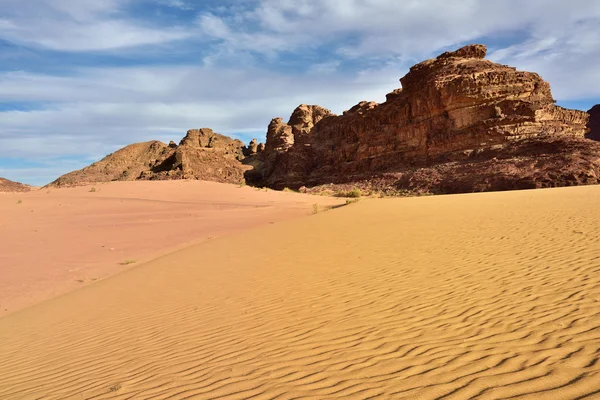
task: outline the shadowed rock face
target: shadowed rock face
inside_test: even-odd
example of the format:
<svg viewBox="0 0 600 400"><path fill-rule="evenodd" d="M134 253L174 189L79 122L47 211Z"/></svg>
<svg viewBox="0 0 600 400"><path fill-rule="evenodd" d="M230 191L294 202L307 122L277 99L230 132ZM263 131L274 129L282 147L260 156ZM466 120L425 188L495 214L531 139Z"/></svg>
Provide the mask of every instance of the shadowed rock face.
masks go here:
<svg viewBox="0 0 600 400"><path fill-rule="evenodd" d="M362 102L338 116L323 112L309 124L295 124L295 115L310 115L304 104L295 110L289 124L284 124L281 119L274 119L269 128L262 169L251 173L252 179L259 183L277 188L308 186L373 178L383 173L405 171L417 168L428 168L443 163L469 163L481 152L506 150L503 154L510 159L508 152L516 151L520 142L543 142L584 138L589 114L584 112L564 109L554 104L549 85L535 74L485 60L486 48L482 45L471 45L416 65L401 80L402 88L389 93L385 103ZM563 151L555 146L546 146L547 150L554 154ZM502 186L510 187L510 177ZM561 168L554 164L543 168ZM515 171L515 180L519 180L519 172ZM310 106L314 109L325 110L317 106ZM467 186L460 191L470 191ZM593 182L595 178L591 178L585 182Z"/></svg>
<svg viewBox="0 0 600 400"><path fill-rule="evenodd" d="M594 106L588 111L589 117L588 127L590 130L586 137L593 140L600 141L600 104Z"/></svg>
<svg viewBox="0 0 600 400"><path fill-rule="evenodd" d="M31 186L23 184L18 182L16 182L0 177L0 192L27 192L31 190Z"/></svg>

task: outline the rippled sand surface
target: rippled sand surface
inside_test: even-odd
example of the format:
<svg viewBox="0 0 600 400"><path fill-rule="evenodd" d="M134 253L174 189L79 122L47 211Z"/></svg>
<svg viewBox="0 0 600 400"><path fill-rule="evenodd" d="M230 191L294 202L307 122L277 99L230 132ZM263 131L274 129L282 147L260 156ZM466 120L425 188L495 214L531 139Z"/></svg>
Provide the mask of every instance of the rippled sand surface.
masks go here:
<svg viewBox="0 0 600 400"><path fill-rule="evenodd" d="M79 290L0 319L0 399L169 399L249 399L348 398L467 399L471 398L588 399L600 397L600 186L558 189L401 199L372 199L297 220L277 223L203 242L139 266Z"/></svg>

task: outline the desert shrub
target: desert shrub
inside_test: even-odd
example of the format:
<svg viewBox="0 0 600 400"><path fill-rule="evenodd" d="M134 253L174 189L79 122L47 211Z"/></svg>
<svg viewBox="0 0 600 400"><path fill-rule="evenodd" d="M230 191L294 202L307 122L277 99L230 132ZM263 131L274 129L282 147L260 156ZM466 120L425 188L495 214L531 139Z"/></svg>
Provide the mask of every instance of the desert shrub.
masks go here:
<svg viewBox="0 0 600 400"><path fill-rule="evenodd" d="M361 197L362 194L360 189L355 187L351 190L347 192L347 196L345 197L357 198Z"/></svg>

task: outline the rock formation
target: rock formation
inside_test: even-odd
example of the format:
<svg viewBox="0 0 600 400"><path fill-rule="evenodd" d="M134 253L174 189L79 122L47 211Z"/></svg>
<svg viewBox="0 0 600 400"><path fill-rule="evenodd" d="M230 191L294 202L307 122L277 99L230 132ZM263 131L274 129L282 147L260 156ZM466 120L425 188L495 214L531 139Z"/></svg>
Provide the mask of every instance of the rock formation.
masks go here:
<svg viewBox="0 0 600 400"><path fill-rule="evenodd" d="M401 80L402 88L389 93L385 103L361 102L338 117L319 107L302 105L295 110L287 125L278 117L269 126L262 166L246 174L251 182L276 188L309 186L367 180L394 173L397 187L410 189L419 176L427 177L429 189L446 192L490 190L598 182L600 147L585 149L580 145L585 133L588 116L585 112L564 109L554 104L549 85L539 75L485 60L486 48L482 45L471 45L416 65ZM587 156L577 160L577 171L566 167L572 157L571 149ZM436 184L436 173L458 174L444 177L448 184ZM494 158L506 160L506 170L496 168ZM517 161L528 158L532 164L521 168ZM495 174L505 174L502 179Z"/></svg>
<svg viewBox="0 0 600 400"><path fill-rule="evenodd" d="M586 139L589 113L565 109L554 104L549 85L539 75L485 60L486 46L470 45L413 66L407 75L400 79L402 87L387 94L385 103L362 101L339 116L320 106L301 104L292 114L287 123L275 117L268 126L266 145L253 139L246 148L242 142L214 133L211 129L190 130L178 146L172 142L168 145L155 141L128 146L92 165L59 178L53 185L69 185L102 181L146 179L198 179L237 183L245 179L250 184L280 188L314 187L327 184L351 185L395 193L408 191L414 193L450 193L592 184L600 182L600 144ZM590 112L590 137L597 138L600 107L596 106Z"/></svg>
<svg viewBox="0 0 600 400"><path fill-rule="evenodd" d="M247 148L246 148L245 156L252 155L258 153L258 142L256 138L251 140Z"/></svg>
<svg viewBox="0 0 600 400"><path fill-rule="evenodd" d="M291 126L283 122L282 118L274 118L269 124L266 137L266 146L265 148L268 153L273 154L286 151L294 145L294 134Z"/></svg>
<svg viewBox="0 0 600 400"><path fill-rule="evenodd" d="M178 146L172 142L168 145L158 141L154 141L132 144L81 170L75 171L62 176L49 185L54 186L68 186L99 182L140 180L195 179L231 183L241 183L244 179L244 172L249 168L240 162L244 157L243 152L244 144L240 141L215 133L210 128L189 130Z"/></svg>
<svg viewBox="0 0 600 400"><path fill-rule="evenodd" d="M588 127L590 130L586 136L588 138L593 140L600 141L600 104L594 106L588 111L589 117Z"/></svg>
<svg viewBox="0 0 600 400"><path fill-rule="evenodd" d="M317 105L310 105L302 104L294 110L287 124L291 127L294 139L294 143L303 143L308 142L310 133L316 124L326 117L334 115L331 111Z"/></svg>
<svg viewBox="0 0 600 400"><path fill-rule="evenodd" d="M31 190L31 186L23 184L18 182L16 182L0 177L0 192L27 192Z"/></svg>

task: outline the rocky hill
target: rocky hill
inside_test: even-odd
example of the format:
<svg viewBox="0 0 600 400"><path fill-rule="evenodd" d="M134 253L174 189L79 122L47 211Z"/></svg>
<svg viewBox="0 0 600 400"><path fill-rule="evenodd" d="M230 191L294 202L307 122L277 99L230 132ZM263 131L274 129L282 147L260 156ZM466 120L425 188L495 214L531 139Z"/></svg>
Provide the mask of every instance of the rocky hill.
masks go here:
<svg viewBox="0 0 600 400"><path fill-rule="evenodd" d="M31 190L31 186L27 185L17 182L11 181L7 179L0 177L0 192L27 192Z"/></svg>
<svg viewBox="0 0 600 400"><path fill-rule="evenodd" d="M588 111L589 117L588 127L590 130L586 137L593 140L600 141L600 104L594 106Z"/></svg>
<svg viewBox="0 0 600 400"><path fill-rule="evenodd" d="M196 179L235 183L242 182L279 189L339 185L395 193L453 193L591 184L600 183L600 144L586 139L588 119L592 138L596 137L600 107L594 107L589 113L556 107L549 84L536 74L486 60L486 46L470 45L416 65L400 80L402 87L388 94L384 103L362 101L339 116L320 106L303 104L296 108L287 122L275 117L268 126L266 145L253 140L245 147L242 142L214 133L211 129L190 130L179 145L155 141L130 145L83 169L64 175L50 185L59 186L118 180Z"/></svg>
<svg viewBox="0 0 600 400"><path fill-rule="evenodd" d="M129 145L107 156L102 160L80 170L61 176L49 186L72 186L98 182L142 180L193 179L232 183L240 183L244 181L244 172L251 167L241 164L247 150L242 142L213 132L210 128L189 130L178 146L173 141L168 145L158 141L153 141Z"/></svg>
<svg viewBox="0 0 600 400"><path fill-rule="evenodd" d="M248 181L277 188L356 182L396 189L422 192L449 193L600 183L600 145L584 139L588 113L556 107L548 84L539 75L485 60L486 48L482 45L471 45L416 65L401 80L402 88L389 93L385 103L362 102L337 117L319 106L301 106L295 110L287 124L277 117L269 125L265 150L254 163L255 169L246 173Z"/></svg>

